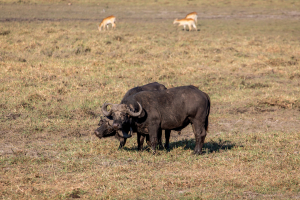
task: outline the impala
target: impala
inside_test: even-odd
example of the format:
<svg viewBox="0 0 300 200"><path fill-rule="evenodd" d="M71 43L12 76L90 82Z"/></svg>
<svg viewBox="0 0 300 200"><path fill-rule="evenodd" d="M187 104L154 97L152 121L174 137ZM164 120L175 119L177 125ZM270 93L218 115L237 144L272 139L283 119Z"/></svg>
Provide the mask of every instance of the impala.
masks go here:
<svg viewBox="0 0 300 200"><path fill-rule="evenodd" d="M194 19L175 19L173 23L174 24L178 23L179 25L177 26L183 26L185 31L186 24L189 28L189 31L191 31L191 27L192 25L194 29L195 28L196 31L197 29L197 27L196 27Z"/></svg>
<svg viewBox="0 0 300 200"><path fill-rule="evenodd" d="M196 12L192 12L192 13L187 14L185 18L188 19L194 19L194 20L196 23L197 25L197 13Z"/></svg>
<svg viewBox="0 0 300 200"><path fill-rule="evenodd" d="M112 28L115 28L116 26L115 22L116 18L116 17L112 15L112 16L107 17L103 19L101 23L99 25L98 29L100 32L103 26L104 31L106 26L107 31L110 23L111 25L112 23Z"/></svg>

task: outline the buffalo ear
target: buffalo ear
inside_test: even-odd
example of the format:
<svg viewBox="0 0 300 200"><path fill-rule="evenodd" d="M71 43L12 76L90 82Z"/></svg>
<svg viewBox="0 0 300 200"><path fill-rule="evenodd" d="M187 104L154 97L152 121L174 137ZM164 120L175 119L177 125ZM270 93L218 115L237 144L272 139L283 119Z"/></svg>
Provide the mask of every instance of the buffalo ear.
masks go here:
<svg viewBox="0 0 300 200"><path fill-rule="evenodd" d="M104 121L101 116L100 122L99 120L98 126L101 126L104 122Z"/></svg>
<svg viewBox="0 0 300 200"><path fill-rule="evenodd" d="M143 109L140 103L138 101L137 103L139 107L139 111L137 112L132 111L129 106L126 106L126 112L132 117L139 117L141 113L143 110ZM133 110L135 110L134 108Z"/></svg>
<svg viewBox="0 0 300 200"><path fill-rule="evenodd" d="M126 110L127 108L130 112L134 112L135 110L132 104L128 105L130 106L126 105ZM131 115L128 113L127 114L127 115L130 119Z"/></svg>
<svg viewBox="0 0 300 200"><path fill-rule="evenodd" d="M133 110L134 112L134 108L132 104L131 105L130 103L129 108L132 112Z"/></svg>

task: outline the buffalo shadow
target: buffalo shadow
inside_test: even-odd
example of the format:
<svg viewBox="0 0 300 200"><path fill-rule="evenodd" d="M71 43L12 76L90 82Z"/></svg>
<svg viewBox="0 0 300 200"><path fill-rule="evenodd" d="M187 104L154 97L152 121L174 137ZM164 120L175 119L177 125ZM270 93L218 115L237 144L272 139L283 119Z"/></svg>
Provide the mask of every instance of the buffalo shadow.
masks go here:
<svg viewBox="0 0 300 200"><path fill-rule="evenodd" d="M202 151L202 153L206 153L207 154L215 152L219 152L223 150L229 150L235 147L243 147L240 145L238 145L228 140L223 140L219 138L216 142L216 140L212 140L208 142L205 142ZM190 150L194 151L196 145L195 140L196 139L185 139L178 141L174 142L170 142L170 148L168 149L164 149L167 151L171 151L174 149L179 147L183 147L184 150ZM135 146L131 147L123 147L123 150L128 151L138 151L137 147ZM146 144L144 144L143 152L144 151L149 151L150 153L150 147ZM157 149L163 150L164 148L158 146ZM159 152L158 150L157 153Z"/></svg>
<svg viewBox="0 0 300 200"><path fill-rule="evenodd" d="M233 148L239 146L240 148L240 145L238 145L228 140L223 140L219 138L218 141L212 140L208 142L205 142L202 151L202 153L208 153L219 152L222 150L229 150ZM183 147L184 150L194 150L196 145L195 140L196 139L185 139L183 140L170 143L170 147L168 151L170 151L174 149L179 147Z"/></svg>

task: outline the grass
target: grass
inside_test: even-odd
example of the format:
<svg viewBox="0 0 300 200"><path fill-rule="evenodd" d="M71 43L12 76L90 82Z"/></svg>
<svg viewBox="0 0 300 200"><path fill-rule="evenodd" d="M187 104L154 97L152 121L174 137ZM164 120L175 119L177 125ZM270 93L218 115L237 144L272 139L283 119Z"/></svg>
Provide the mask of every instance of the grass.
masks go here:
<svg viewBox="0 0 300 200"><path fill-rule="evenodd" d="M131 140L124 150L116 151L117 142L109 140L105 142L99 140L74 138L63 139L58 143L45 146L41 149L47 156L30 154L30 149L35 147L28 148L25 152L14 152L14 156L0 159L4 175L3 184L7 184L6 190L2 191L2 195L12 198L66 198L75 193L83 198L129 198L170 198L238 198L254 196L260 198L270 197L285 198L296 198L295 194L299 193L299 176L297 172L300 164L298 147L300 135L295 133L287 135L280 133L263 134L257 133L256 134L231 136L227 134L220 136L210 136L205 146L207 153L202 156L191 156L190 144L194 145L194 139L183 141L172 145L170 152L160 151L160 155L152 156L148 151L138 152L134 149L135 143ZM11 193L12 188L15 192Z"/></svg>
<svg viewBox="0 0 300 200"><path fill-rule="evenodd" d="M187 32L171 24L174 19L185 15L185 10L194 11L194 1L183 2L191 4L178 8L182 1L163 2L150 2L130 1L127 6L118 1L109 3L105 13L101 13L103 5L96 6L94 1L82 3L72 0L72 7L63 1L53 1L51 5L41 1L5 1L0 6L0 96L0 177L0 192L3 199L66 199L73 198L100 199L265 199L299 199L299 149L300 145L299 122L300 103L299 94L300 61L299 36L300 27L297 16L290 14L300 12L296 9L298 3L293 1L246 1L198 1L206 10L199 10L198 31ZM117 150L118 142L111 138L100 140L93 135L101 114L101 106L105 101L118 104L129 88L155 81L164 84L167 88L192 84L210 95L212 102L209 130L202 156L190 156L195 144L191 126L184 129L181 135L172 132L170 152L161 149L155 157L147 151L138 152L135 138L130 139L123 150ZM97 27L101 17L109 13L117 13L117 30L99 33ZM157 3L164 6L157 7Z"/></svg>

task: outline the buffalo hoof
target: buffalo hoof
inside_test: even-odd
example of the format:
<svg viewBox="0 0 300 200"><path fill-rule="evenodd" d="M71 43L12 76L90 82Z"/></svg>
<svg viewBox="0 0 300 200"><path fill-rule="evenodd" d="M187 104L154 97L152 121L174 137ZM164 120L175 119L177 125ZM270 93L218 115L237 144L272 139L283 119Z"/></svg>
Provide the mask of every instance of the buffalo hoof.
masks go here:
<svg viewBox="0 0 300 200"><path fill-rule="evenodd" d="M156 151L151 149L152 155L156 155Z"/></svg>
<svg viewBox="0 0 300 200"><path fill-rule="evenodd" d="M192 155L202 155L204 153L201 151L195 151L190 154Z"/></svg>
<svg viewBox="0 0 300 200"><path fill-rule="evenodd" d="M164 148L168 151L170 151L170 149L169 145L165 145Z"/></svg>
<svg viewBox="0 0 300 200"><path fill-rule="evenodd" d="M164 147L162 143L160 142L158 145L159 150L160 149L164 149Z"/></svg>
<svg viewBox="0 0 300 200"><path fill-rule="evenodd" d="M136 150L140 151L144 151L144 147L138 147L138 149ZM145 148L147 148L146 146Z"/></svg>

